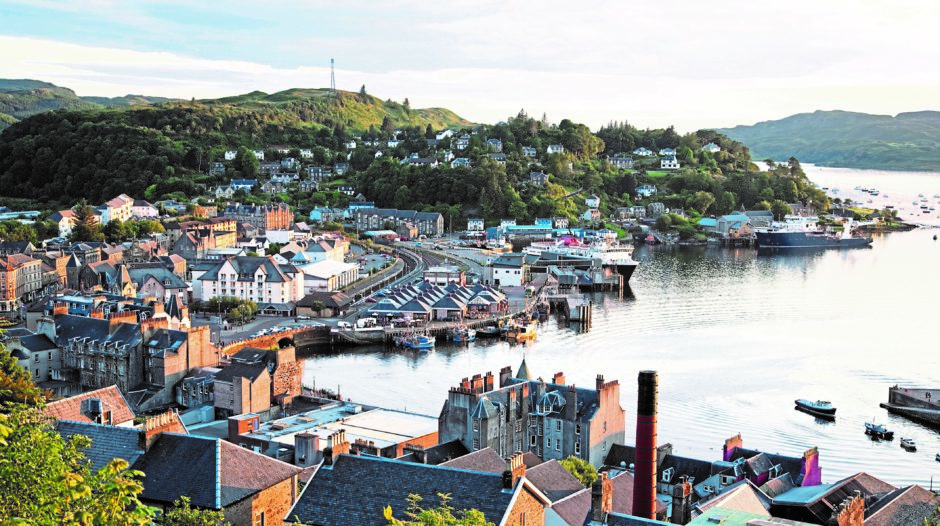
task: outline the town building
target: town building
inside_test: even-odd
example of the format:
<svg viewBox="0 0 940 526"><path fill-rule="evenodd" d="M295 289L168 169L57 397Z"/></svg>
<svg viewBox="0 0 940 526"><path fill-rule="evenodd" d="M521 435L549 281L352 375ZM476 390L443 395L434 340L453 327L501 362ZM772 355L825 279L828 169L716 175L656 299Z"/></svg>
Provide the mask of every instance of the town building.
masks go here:
<svg viewBox="0 0 940 526"><path fill-rule="evenodd" d="M661 169L666 170L672 170L680 168L680 165L675 155L669 155L661 158Z"/></svg>
<svg viewBox="0 0 940 526"><path fill-rule="evenodd" d="M11 255L0 256L0 313L7 312L15 312L22 303L33 301L42 290L42 260L33 258L25 254L13 254Z"/></svg>
<svg viewBox="0 0 940 526"><path fill-rule="evenodd" d="M636 149L632 152L634 156L635 155L642 157L650 157L654 155L654 152L644 147L640 148Z"/></svg>
<svg viewBox="0 0 940 526"><path fill-rule="evenodd" d="M530 279L530 267L525 260L524 254L520 253L509 253L501 255L483 267L483 274L482 278L484 283L491 284L502 287L507 286L524 286Z"/></svg>
<svg viewBox="0 0 940 526"><path fill-rule="evenodd" d="M444 233L444 222L443 217L440 213L432 212L419 212L412 210L382 209L373 208L371 209L356 209L355 214L356 226L360 231L385 229L386 222L390 222L397 226L405 222L412 223L418 230L419 234L431 236L438 236Z"/></svg>
<svg viewBox="0 0 940 526"><path fill-rule="evenodd" d="M66 237L70 235L75 223L75 210L61 210L50 215L47 220L55 222L58 226L59 232L58 231L59 236Z"/></svg>
<svg viewBox="0 0 940 526"><path fill-rule="evenodd" d="M702 150L713 154L721 151L720 147L714 143L709 143L702 147Z"/></svg>
<svg viewBox="0 0 940 526"><path fill-rule="evenodd" d="M530 172L530 178L529 182L534 185L543 186L549 182L549 175L545 173L539 172Z"/></svg>
<svg viewBox="0 0 940 526"><path fill-rule="evenodd" d="M445 286L451 283L455 283L462 286L466 285L466 278L464 273L459 267L451 265L438 266L430 267L423 271L423 277L426 282L434 285Z"/></svg>
<svg viewBox="0 0 940 526"><path fill-rule="evenodd" d="M608 162L614 167L618 169L633 169L633 158L617 156L612 158L608 159Z"/></svg>
<svg viewBox="0 0 940 526"><path fill-rule="evenodd" d="M564 152L564 147L560 144L552 144L547 147L547 153L550 154L560 154Z"/></svg>
<svg viewBox="0 0 940 526"><path fill-rule="evenodd" d="M43 410L43 414L61 421L66 420L78 423L91 424L129 428L134 426L135 414L120 390L115 386L109 386L99 389L89 391L55 401L49 402Z"/></svg>
<svg viewBox="0 0 940 526"><path fill-rule="evenodd" d="M480 218L469 218L468 221L467 232L480 232L484 231L484 219Z"/></svg>
<svg viewBox="0 0 940 526"><path fill-rule="evenodd" d="M623 441L625 430L625 412L620 404L620 390L618 381L607 382L598 374L594 390L566 385L564 374L556 373L550 383L542 380L532 380L524 359L515 376L509 367L501 368L498 379L491 373L464 378L459 386L451 388L440 415L439 440L445 442L459 438L471 452L489 447L504 457L518 451L529 451L544 460L577 456L597 466L601 465L610 447Z"/></svg>
<svg viewBox="0 0 940 526"><path fill-rule="evenodd" d="M637 197L642 198L647 198L657 194L657 189L655 185L644 184L637 187L636 192Z"/></svg>
<svg viewBox="0 0 940 526"><path fill-rule="evenodd" d="M228 204L225 209L225 216L233 219L239 223L248 223L262 231L269 230L288 229L293 222L294 216L287 204L280 203L265 205L242 205L238 203Z"/></svg>
<svg viewBox="0 0 940 526"><path fill-rule="evenodd" d="M193 270L192 291L194 299L205 301L217 296L230 296L255 301L262 310L269 304L287 306L303 298L303 272L292 264L279 264L270 256L237 256L216 262L206 269Z"/></svg>

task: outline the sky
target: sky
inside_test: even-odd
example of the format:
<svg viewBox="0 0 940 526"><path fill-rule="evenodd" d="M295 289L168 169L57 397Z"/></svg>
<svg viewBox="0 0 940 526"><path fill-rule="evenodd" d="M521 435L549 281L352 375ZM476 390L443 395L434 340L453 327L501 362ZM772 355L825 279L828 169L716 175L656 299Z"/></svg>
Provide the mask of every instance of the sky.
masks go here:
<svg viewBox="0 0 940 526"><path fill-rule="evenodd" d="M495 123L521 111L557 122L566 117L595 129L615 119L643 127L675 126L680 132L753 123L803 112L836 109L884 114L940 108L940 32L934 27L940 18L940 2L933 0L718 0L517 1L507 0L384 1L230 0L223 2L108 0L0 0L0 78L34 78L74 89L79 95L120 96L128 93L189 99L219 97L259 90L269 93L296 87L329 87L330 59L335 59L337 88L356 92L363 84L371 95L401 101L407 97L413 107L445 107L474 122Z"/></svg>

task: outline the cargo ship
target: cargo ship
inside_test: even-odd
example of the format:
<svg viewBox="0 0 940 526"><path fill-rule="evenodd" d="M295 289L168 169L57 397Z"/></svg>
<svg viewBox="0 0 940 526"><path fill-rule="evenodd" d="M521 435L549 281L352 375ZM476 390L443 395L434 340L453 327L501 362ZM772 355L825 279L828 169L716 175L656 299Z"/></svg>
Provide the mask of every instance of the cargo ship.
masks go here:
<svg viewBox="0 0 940 526"><path fill-rule="evenodd" d="M856 228L862 224L850 222L845 224L843 232L835 232L827 230L811 229L805 229L797 225L785 224L764 230L755 231L756 240L758 248L845 248L865 246L872 244L872 237L856 235Z"/></svg>

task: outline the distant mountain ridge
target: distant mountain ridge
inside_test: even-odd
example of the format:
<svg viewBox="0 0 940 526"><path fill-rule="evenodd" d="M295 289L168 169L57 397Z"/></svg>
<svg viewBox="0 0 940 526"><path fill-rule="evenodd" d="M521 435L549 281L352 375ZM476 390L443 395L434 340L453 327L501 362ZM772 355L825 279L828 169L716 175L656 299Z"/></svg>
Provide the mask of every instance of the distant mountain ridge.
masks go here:
<svg viewBox="0 0 940 526"><path fill-rule="evenodd" d="M13 123L39 113L61 109L78 110L125 107L152 104L170 101L175 99L128 94L122 97L80 97L73 90L43 81L28 79L0 79L0 130Z"/></svg>
<svg viewBox="0 0 940 526"><path fill-rule="evenodd" d="M902 113L895 116L839 111L819 111L797 114L778 120L760 122L754 125L720 129L715 130L749 146L755 159L768 158L782 160L794 156L805 162L828 166L892 170L940 171L940 111L922 111Z"/></svg>

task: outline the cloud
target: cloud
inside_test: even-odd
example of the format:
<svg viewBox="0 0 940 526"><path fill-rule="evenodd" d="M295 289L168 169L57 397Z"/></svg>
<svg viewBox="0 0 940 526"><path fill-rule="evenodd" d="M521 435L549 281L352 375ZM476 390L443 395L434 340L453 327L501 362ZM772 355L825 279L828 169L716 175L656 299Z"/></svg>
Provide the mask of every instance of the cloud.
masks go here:
<svg viewBox="0 0 940 526"><path fill-rule="evenodd" d="M339 88L356 92L363 83L372 95L401 101L407 96L414 107L446 107L471 120L484 123L502 120L524 108L530 115L548 114L550 121L568 117L596 128L612 120L627 120L641 127L674 126L686 132L702 127L723 127L781 117L799 112L834 108L881 113L894 113L933 107L939 82L937 73L921 62L934 48L898 55L894 44L876 48L866 54L852 53L850 44L832 44L829 56L803 67L798 57L813 54L821 44L808 39L792 44L800 53L776 57L770 65L759 63L760 49L743 45L737 50L752 67L717 67L727 53L694 47L685 51L700 60L698 74L690 63L674 64L675 43L651 54L635 53L607 66L561 68L539 66L551 56L547 51L520 50L482 64L427 68L391 63L383 70L343 67L348 61L340 57L336 74ZM182 98L212 98L259 90L269 93L296 87L324 87L329 85L329 65L284 67L255 61L211 59L167 51L144 51L68 43L42 38L0 36L0 77L41 79L74 89L80 95L120 96L129 93ZM503 47L479 38L467 53L497 53ZM451 31L460 39L474 27L473 23L463 28L456 22L434 30ZM329 40L308 36L307 45L327 47ZM610 35L598 38L599 45L612 42ZM514 34L510 47L524 39ZM868 35L858 38L873 42L878 38ZM929 38L919 34L910 41ZM786 32L772 26L766 30ZM582 33L571 38L589 38Z"/></svg>

